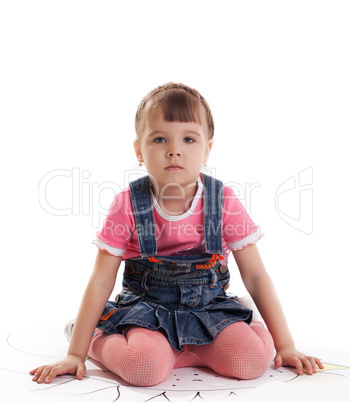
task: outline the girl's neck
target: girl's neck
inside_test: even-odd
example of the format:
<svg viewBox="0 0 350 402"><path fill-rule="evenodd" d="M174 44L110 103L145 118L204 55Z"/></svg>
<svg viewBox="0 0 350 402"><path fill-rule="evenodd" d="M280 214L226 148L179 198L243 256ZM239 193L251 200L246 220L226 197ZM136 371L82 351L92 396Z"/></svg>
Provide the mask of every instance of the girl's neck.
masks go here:
<svg viewBox="0 0 350 402"><path fill-rule="evenodd" d="M182 215L190 209L192 202L197 192L198 187L198 183L194 182L185 186L175 184L171 185L165 185L156 192L154 186L152 186L152 190L155 197L159 205L164 212L169 215Z"/></svg>

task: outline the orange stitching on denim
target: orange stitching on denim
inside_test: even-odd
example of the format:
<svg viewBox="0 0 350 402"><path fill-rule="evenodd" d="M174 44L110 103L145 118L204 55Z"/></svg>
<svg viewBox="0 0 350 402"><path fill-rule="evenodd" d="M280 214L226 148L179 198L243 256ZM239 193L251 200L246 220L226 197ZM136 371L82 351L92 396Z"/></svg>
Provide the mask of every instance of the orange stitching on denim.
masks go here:
<svg viewBox="0 0 350 402"><path fill-rule="evenodd" d="M222 256L218 254L212 254L212 257L203 264L196 264L196 269L208 269L212 267L217 263L215 262L219 259L221 261L225 260L226 259Z"/></svg>
<svg viewBox="0 0 350 402"><path fill-rule="evenodd" d="M114 309L104 316L102 316L100 317L100 321L107 321L111 316L114 312L118 311L118 309Z"/></svg>
<svg viewBox="0 0 350 402"><path fill-rule="evenodd" d="M212 257L208 260L206 261L209 262L217 261L218 258L221 261L225 260L225 257L219 254L212 254Z"/></svg>
<svg viewBox="0 0 350 402"><path fill-rule="evenodd" d="M217 260L218 256L218 254L212 254L212 255L211 259L207 260L207 262L212 262Z"/></svg>
<svg viewBox="0 0 350 402"><path fill-rule="evenodd" d="M148 258L150 262L155 262L153 263L158 262L163 262L163 260L159 260L152 256L153 257L150 257Z"/></svg>
<svg viewBox="0 0 350 402"><path fill-rule="evenodd" d="M196 270L204 269L208 269L212 267L216 264L216 261L215 261L211 263L197 264L196 265Z"/></svg>

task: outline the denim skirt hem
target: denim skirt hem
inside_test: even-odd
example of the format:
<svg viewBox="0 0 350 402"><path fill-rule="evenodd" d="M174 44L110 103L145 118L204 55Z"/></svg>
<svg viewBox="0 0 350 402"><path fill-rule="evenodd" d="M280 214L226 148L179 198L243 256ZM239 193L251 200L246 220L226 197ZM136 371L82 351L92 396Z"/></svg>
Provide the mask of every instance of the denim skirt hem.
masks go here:
<svg viewBox="0 0 350 402"><path fill-rule="evenodd" d="M192 309L184 309L170 310L161 305L153 303L146 298L141 296L136 298L132 303L127 306L122 306L111 301L107 303L102 316L99 321L98 327L110 334L122 334L123 330L130 325L135 325L152 330L160 330L165 334L171 346L177 350L181 351L184 345L200 345L211 343L219 332L231 324L240 321L250 324L252 317L252 311L239 303L235 297L219 296L210 303L200 310Z"/></svg>

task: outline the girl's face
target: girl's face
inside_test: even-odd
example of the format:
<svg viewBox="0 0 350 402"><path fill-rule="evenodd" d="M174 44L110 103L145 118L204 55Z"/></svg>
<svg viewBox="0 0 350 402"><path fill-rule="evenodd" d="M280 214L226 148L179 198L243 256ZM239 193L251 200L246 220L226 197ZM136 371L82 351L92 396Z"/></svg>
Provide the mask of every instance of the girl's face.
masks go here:
<svg viewBox="0 0 350 402"><path fill-rule="evenodd" d="M188 186L193 186L197 180L203 165L207 160L213 143L208 137L206 125L193 122L169 122L164 120L161 108L157 108L152 115L152 119L148 119L140 139L134 141L134 145L137 158L143 161L151 178L157 192L165 186L169 188L173 185L177 187L181 186L185 191L188 190ZM204 107L200 114L200 118L201 122L205 122L205 114Z"/></svg>

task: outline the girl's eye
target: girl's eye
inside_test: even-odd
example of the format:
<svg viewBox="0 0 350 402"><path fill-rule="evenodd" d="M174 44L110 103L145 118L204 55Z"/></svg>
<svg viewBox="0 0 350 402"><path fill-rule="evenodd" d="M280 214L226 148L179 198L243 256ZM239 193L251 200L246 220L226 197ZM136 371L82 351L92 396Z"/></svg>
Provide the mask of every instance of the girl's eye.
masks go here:
<svg viewBox="0 0 350 402"><path fill-rule="evenodd" d="M154 142L158 143L162 143L165 142L165 138L163 137L159 137L155 139Z"/></svg>
<svg viewBox="0 0 350 402"><path fill-rule="evenodd" d="M189 143L193 143L194 141L194 139L190 137L186 137L184 140L184 142Z"/></svg>

